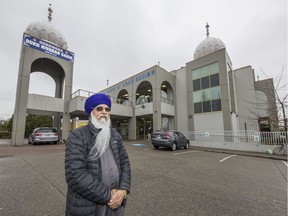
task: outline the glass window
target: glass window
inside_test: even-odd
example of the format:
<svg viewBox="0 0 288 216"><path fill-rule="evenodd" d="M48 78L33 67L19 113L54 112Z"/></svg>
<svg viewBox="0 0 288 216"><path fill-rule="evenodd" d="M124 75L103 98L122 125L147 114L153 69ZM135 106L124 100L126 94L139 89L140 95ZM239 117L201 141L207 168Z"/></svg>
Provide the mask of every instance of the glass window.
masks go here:
<svg viewBox="0 0 288 216"><path fill-rule="evenodd" d="M211 87L218 86L219 86L219 73L215 74L214 74L210 76L210 79Z"/></svg>
<svg viewBox="0 0 288 216"><path fill-rule="evenodd" d="M195 69L197 70L193 70L192 73L192 80L193 80L201 78L200 69Z"/></svg>
<svg viewBox="0 0 288 216"><path fill-rule="evenodd" d="M169 127L169 118L165 117L162 117L162 128L168 129Z"/></svg>
<svg viewBox="0 0 288 216"><path fill-rule="evenodd" d="M54 128L40 128L38 131L38 132L47 133L54 132L55 133L58 131Z"/></svg>
<svg viewBox="0 0 288 216"><path fill-rule="evenodd" d="M201 104L203 103L199 102L198 103L194 103L194 113L202 113L202 108Z"/></svg>
<svg viewBox="0 0 288 216"><path fill-rule="evenodd" d="M221 97L220 90L220 86L215 87L211 88L210 87L211 99L213 100L222 98Z"/></svg>
<svg viewBox="0 0 288 216"><path fill-rule="evenodd" d="M206 90L202 90L202 99L201 97L202 100L200 101L210 101L211 99L211 94L210 89L204 89Z"/></svg>
<svg viewBox="0 0 288 216"><path fill-rule="evenodd" d="M211 101L206 101L204 102L203 103L203 112L211 112Z"/></svg>
<svg viewBox="0 0 288 216"><path fill-rule="evenodd" d="M201 77L209 76L210 74L209 69L209 65L205 66L201 68L200 69L201 73Z"/></svg>
<svg viewBox="0 0 288 216"><path fill-rule="evenodd" d="M201 78L201 89L204 89L209 88L209 76Z"/></svg>
<svg viewBox="0 0 288 216"><path fill-rule="evenodd" d="M202 91L201 90L199 91L193 92L193 102L195 103L203 101L202 100Z"/></svg>
<svg viewBox="0 0 288 216"><path fill-rule="evenodd" d="M178 132L179 139L180 138L184 138L184 135L180 132Z"/></svg>
<svg viewBox="0 0 288 216"><path fill-rule="evenodd" d="M210 75L217 73L219 73L219 63L217 62L210 65Z"/></svg>
<svg viewBox="0 0 288 216"><path fill-rule="evenodd" d="M221 111L221 99L217 99L219 100L212 100L212 111Z"/></svg>
<svg viewBox="0 0 288 216"><path fill-rule="evenodd" d="M200 90L200 79L196 79L198 80L193 80L193 91L197 91Z"/></svg>
<svg viewBox="0 0 288 216"><path fill-rule="evenodd" d="M206 112L217 111L221 110L221 94L220 89L219 68L219 64L220 63L216 62L211 64L192 71L193 89L194 114L195 113L201 113Z"/></svg>

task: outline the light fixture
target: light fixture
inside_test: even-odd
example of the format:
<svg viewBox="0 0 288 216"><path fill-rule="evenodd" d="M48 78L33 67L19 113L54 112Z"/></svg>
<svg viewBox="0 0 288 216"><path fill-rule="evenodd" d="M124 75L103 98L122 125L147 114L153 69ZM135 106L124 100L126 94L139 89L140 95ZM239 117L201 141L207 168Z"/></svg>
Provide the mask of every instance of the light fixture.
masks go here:
<svg viewBox="0 0 288 216"><path fill-rule="evenodd" d="M149 92L151 92L151 89L146 90Z"/></svg>
<svg viewBox="0 0 288 216"><path fill-rule="evenodd" d="M165 88L166 88L166 85L164 84L160 87Z"/></svg>

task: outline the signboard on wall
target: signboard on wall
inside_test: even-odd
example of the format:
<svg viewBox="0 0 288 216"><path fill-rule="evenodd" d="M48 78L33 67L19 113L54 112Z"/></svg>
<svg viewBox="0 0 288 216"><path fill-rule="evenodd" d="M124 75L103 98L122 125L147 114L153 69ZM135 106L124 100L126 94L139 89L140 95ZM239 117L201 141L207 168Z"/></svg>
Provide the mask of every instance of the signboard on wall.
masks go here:
<svg viewBox="0 0 288 216"><path fill-rule="evenodd" d="M23 38L23 43L24 45L37 50L54 56L70 62L74 62L74 53L63 49L53 44L46 41L41 40L29 35L24 33Z"/></svg>

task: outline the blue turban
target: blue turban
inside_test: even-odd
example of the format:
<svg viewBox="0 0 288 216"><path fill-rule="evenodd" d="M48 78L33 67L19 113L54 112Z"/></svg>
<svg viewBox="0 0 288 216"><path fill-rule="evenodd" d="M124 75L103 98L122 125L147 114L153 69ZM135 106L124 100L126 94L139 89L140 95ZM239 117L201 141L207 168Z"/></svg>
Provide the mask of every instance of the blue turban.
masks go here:
<svg viewBox="0 0 288 216"><path fill-rule="evenodd" d="M85 102L85 110L88 115L90 115L90 114L94 108L101 104L105 104L109 107L111 108L111 99L105 94L99 93L97 93L87 98Z"/></svg>

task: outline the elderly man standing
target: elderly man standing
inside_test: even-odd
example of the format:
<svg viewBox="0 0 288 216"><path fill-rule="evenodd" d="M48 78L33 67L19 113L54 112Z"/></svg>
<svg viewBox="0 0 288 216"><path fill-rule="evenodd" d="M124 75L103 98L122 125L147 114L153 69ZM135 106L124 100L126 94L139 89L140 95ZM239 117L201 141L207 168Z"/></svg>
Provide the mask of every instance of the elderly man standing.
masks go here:
<svg viewBox="0 0 288 216"><path fill-rule="evenodd" d="M85 101L85 110L90 117L88 125L76 129L72 131L66 143L65 158L65 174L68 187L66 206L66 215L75 216L124 216L124 209L127 195L130 191L131 177L131 171L129 159L121 137L118 132L110 127L111 123L110 119L111 101L107 95L98 93L91 96Z"/></svg>

